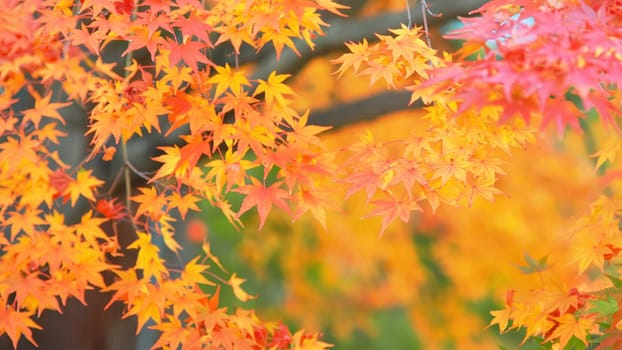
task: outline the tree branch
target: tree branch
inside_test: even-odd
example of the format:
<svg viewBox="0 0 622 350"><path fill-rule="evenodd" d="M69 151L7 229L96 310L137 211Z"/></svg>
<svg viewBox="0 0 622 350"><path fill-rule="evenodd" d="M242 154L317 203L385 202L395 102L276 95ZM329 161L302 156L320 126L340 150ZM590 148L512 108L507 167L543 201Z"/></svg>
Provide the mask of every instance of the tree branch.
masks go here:
<svg viewBox="0 0 622 350"><path fill-rule="evenodd" d="M408 105L411 95L410 91L390 91L374 95L352 102L337 104L326 109L311 112L308 120L308 124L324 126L332 126L334 129L346 126L356 122L372 120L389 113L402 110L420 108L424 105L418 100L410 106Z"/></svg>

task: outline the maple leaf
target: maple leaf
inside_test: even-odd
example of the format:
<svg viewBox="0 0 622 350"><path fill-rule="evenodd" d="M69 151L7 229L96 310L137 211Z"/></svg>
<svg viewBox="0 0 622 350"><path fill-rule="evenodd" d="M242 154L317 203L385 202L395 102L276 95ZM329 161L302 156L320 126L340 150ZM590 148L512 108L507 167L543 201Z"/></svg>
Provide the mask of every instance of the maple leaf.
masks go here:
<svg viewBox="0 0 622 350"><path fill-rule="evenodd" d="M582 112L571 102L560 98L556 98L548 101L543 111L542 128L546 127L549 123L554 122L559 135L563 135L565 129L569 124L576 132L583 132L579 123L579 118Z"/></svg>
<svg viewBox="0 0 622 350"><path fill-rule="evenodd" d="M206 164L210 169L207 174L207 178L215 178L216 186L219 192L224 188L228 192L234 185L243 186L245 179L247 176L247 170L257 167L257 163L244 159L246 152L237 150L239 151L234 152L231 142L226 141L227 151L225 152L224 159L215 159Z"/></svg>
<svg viewBox="0 0 622 350"><path fill-rule="evenodd" d="M547 260L549 258L545 255L536 261L532 256L525 252L524 257L526 264L525 266L517 266L523 273L528 274L539 273L548 269Z"/></svg>
<svg viewBox="0 0 622 350"><path fill-rule="evenodd" d="M92 31L94 30L89 31L88 27L83 23L81 23L81 27L79 30L75 30L71 32L71 44L76 46L80 45L84 45L90 52L99 56L100 52L100 48L102 41L106 38L106 34L100 30Z"/></svg>
<svg viewBox="0 0 622 350"><path fill-rule="evenodd" d="M307 125L309 114L309 110L308 110L298 118L287 122L292 129L287 135L288 141L292 142L299 141L310 144L314 144L319 146L323 146L322 142L319 139L316 135L332 128L333 127L329 126Z"/></svg>
<svg viewBox="0 0 622 350"><path fill-rule="evenodd" d="M369 57L368 50L369 52L369 47L367 39L363 39L362 43L347 42L346 46L351 53L346 53L336 59L331 61L332 62L341 65L336 72L340 78L351 66L355 72L358 72L362 63L368 61Z"/></svg>
<svg viewBox="0 0 622 350"><path fill-rule="evenodd" d="M104 241L108 241L108 236L101 227L101 223L102 224L108 220L105 218L93 218L93 212L89 210L89 211L82 216L80 223L74 226L77 234L83 237L85 241L93 246L98 246L98 240Z"/></svg>
<svg viewBox="0 0 622 350"><path fill-rule="evenodd" d="M495 179L494 177L481 176L477 176L473 177L468 174L466 183L468 191L468 206L471 207L474 201L475 195L478 195L486 200L493 201L495 195L503 193L501 191L494 187Z"/></svg>
<svg viewBox="0 0 622 350"><path fill-rule="evenodd" d="M38 138L43 141L48 140L55 144L57 144L61 141L57 138L60 136L67 136L67 134L59 130L57 123L51 122L46 124L40 128L36 132Z"/></svg>
<svg viewBox="0 0 622 350"><path fill-rule="evenodd" d="M159 47L163 47L166 42L161 36L159 31L151 32L150 33L149 26L145 27L135 27L134 32L127 36L128 45L126 50L120 56L126 56L129 52L134 52L144 47L146 48L150 54L152 60L155 60L156 54ZM154 22L149 22L150 24L157 23L156 21L152 21ZM154 16L156 19L161 17L159 16Z"/></svg>
<svg viewBox="0 0 622 350"><path fill-rule="evenodd" d="M171 52L169 54L170 65L172 66L182 61L188 65L192 70L194 72L199 72L198 63L209 64L213 64L202 51L209 46L204 43L187 39L182 43L177 43L174 39L167 38L163 47Z"/></svg>
<svg viewBox="0 0 622 350"><path fill-rule="evenodd" d="M435 171L433 177L436 178L440 178L444 185L449 179L454 178L462 182L467 182L467 169L471 166L470 161L459 157L447 156L441 159L434 164Z"/></svg>
<svg viewBox="0 0 622 350"><path fill-rule="evenodd" d="M324 350L333 347L333 345L320 341L319 342L320 333L314 333L310 334L303 331L304 330L299 330L294 334L292 338L292 342L294 345L294 349L299 350Z"/></svg>
<svg viewBox="0 0 622 350"><path fill-rule="evenodd" d="M341 12L341 10L349 9L351 7L345 5L339 4L334 1L330 0L314 0L318 5L321 9L326 10L334 14L341 16L345 16L346 15Z"/></svg>
<svg viewBox="0 0 622 350"><path fill-rule="evenodd" d="M6 225L11 225L10 236L10 240L14 241L17 236L20 232L24 232L25 234L30 235L34 234L36 230L35 227L38 225L46 224L43 220L40 215L42 210L30 208L29 206L23 209L23 213L18 211L12 211L9 217L6 221Z"/></svg>
<svg viewBox="0 0 622 350"><path fill-rule="evenodd" d="M255 296L250 295L241 288L241 284L245 282L246 280L238 277L236 273L233 273L229 279L228 284L232 287L234 295L241 301L244 302L255 298Z"/></svg>
<svg viewBox="0 0 622 350"><path fill-rule="evenodd" d="M561 349L563 349L570 339L574 336L585 344L587 344L586 338L588 333L594 325L594 320L591 318L578 318L571 314L565 314L561 316L553 318L558 324L549 337L544 341L549 341L553 339L559 338L559 344Z"/></svg>
<svg viewBox="0 0 622 350"><path fill-rule="evenodd" d="M141 214L149 214L150 220L158 221L163 214L166 203L166 200L164 195L157 192L155 188L151 187L142 187L138 189L141 193L141 194L131 197L133 201L140 203L138 208L136 211L134 218L138 218Z"/></svg>
<svg viewBox="0 0 622 350"><path fill-rule="evenodd" d="M258 85L252 97L264 92L265 100L269 105L276 101L277 106L287 106L285 95L295 95L294 91L287 85L282 83L291 75L287 74L278 74L273 70L266 81L258 78Z"/></svg>
<svg viewBox="0 0 622 350"><path fill-rule="evenodd" d="M200 257L197 256L186 264L182 273L181 278L185 281L193 283L197 283L207 285L215 285L203 276L203 272L208 269L209 266L197 263Z"/></svg>
<svg viewBox="0 0 622 350"><path fill-rule="evenodd" d="M598 157L595 169L599 169L604 163L608 161L612 164L622 147L622 140L617 137L605 139L604 144L600 147L599 151L592 155L592 157Z"/></svg>
<svg viewBox="0 0 622 350"><path fill-rule="evenodd" d="M280 323L274 332L273 332L271 341L269 345L279 348L285 348L289 347L292 341L292 335L288 327L284 324Z"/></svg>
<svg viewBox="0 0 622 350"><path fill-rule="evenodd" d="M71 200L71 205L74 206L78 198L82 196L92 201L95 201L93 190L103 184L104 182L91 175L93 171L84 169L80 169L77 173L75 181L72 181L68 183L64 193L69 195Z"/></svg>
<svg viewBox="0 0 622 350"><path fill-rule="evenodd" d="M184 220L188 210L192 210L199 211L199 208L196 203L202 200L198 197L197 197L192 194L188 194L182 195L178 192L174 192L169 196L166 197L169 202L170 206L177 209Z"/></svg>
<svg viewBox="0 0 622 350"><path fill-rule="evenodd" d="M297 210L293 217L294 222L302 215L308 211L310 211L313 216L322 226L327 231L326 220L326 215L325 208L335 208L335 201L332 193L325 190L318 190L313 188L301 187L296 195Z"/></svg>
<svg viewBox="0 0 622 350"><path fill-rule="evenodd" d="M178 179L188 172L189 169L188 162L183 159L180 148L176 145L171 147L167 146L157 147L161 150L166 154L151 158L157 161L163 163L155 174L150 181L152 182L160 178L172 175L174 174Z"/></svg>
<svg viewBox="0 0 622 350"><path fill-rule="evenodd" d="M117 301L131 301L136 293L143 288L144 281L140 281L137 277L137 271L133 268L126 270L115 270L114 272L117 276L116 280L108 286L103 289L105 292L114 291L114 294L104 308L106 310Z"/></svg>
<svg viewBox="0 0 622 350"><path fill-rule="evenodd" d="M15 310L10 307L2 307L0 310L0 333L6 333L10 339L13 345L13 348L17 349L17 344L21 336L23 336L30 342L36 346L38 346L32 336L32 329L42 329L42 327L37 324L31 319L33 313L26 311ZM2 300L2 305L6 304L6 301Z"/></svg>
<svg viewBox="0 0 622 350"><path fill-rule="evenodd" d="M275 48L277 61L280 60L280 56L285 45L292 50L296 55L300 56L300 53L297 48L292 39L297 34L291 30L281 25L281 28L275 29L269 27L265 27L262 33L261 39L259 42L259 46L262 47L266 42L271 42Z"/></svg>
<svg viewBox="0 0 622 350"><path fill-rule="evenodd" d="M218 45L227 41L229 41L235 50L236 54L240 54L240 48L243 41L254 47L254 41L251 35L250 31L247 27L234 25L224 25L224 26L215 27L215 31L221 33L214 45Z"/></svg>
<svg viewBox="0 0 622 350"><path fill-rule="evenodd" d="M152 284L147 284L145 288L139 292L129 305L127 312L122 316L125 318L134 315L137 317L137 325L136 334L138 334L149 320L153 320L156 324L161 322L162 317L166 303L165 297L158 288Z"/></svg>
<svg viewBox="0 0 622 350"><path fill-rule="evenodd" d="M381 237L389 224L399 217L403 222L408 223L410 216L413 211L423 211L422 209L416 201L409 198L398 199L392 196L387 200L379 200L371 201L371 204L375 205L375 209L366 217L373 216L383 216L382 227L380 233Z"/></svg>
<svg viewBox="0 0 622 350"><path fill-rule="evenodd" d="M186 345L189 343L188 339L191 332L185 327L177 317L168 317L166 321L162 321L148 328L160 331L160 335L152 348L163 349L167 348L174 349L183 348L182 345Z"/></svg>
<svg viewBox="0 0 622 350"><path fill-rule="evenodd" d="M607 254L611 254L611 251L609 247L601 242L594 242L594 236L588 232L579 231L576 236L575 241L571 248L572 253L572 261L578 263L578 270L579 274L583 273L589 266L593 265L597 267L601 270L603 270L604 264L604 258Z"/></svg>
<svg viewBox="0 0 622 350"><path fill-rule="evenodd" d="M228 88L232 91L235 96L239 96L242 91L243 86L250 86L249 82L242 71L237 70L233 71L227 62L224 67L216 66L215 69L218 72L207 81L210 83L216 83L216 90L214 94L214 98L217 98L223 94Z"/></svg>
<svg viewBox="0 0 622 350"><path fill-rule="evenodd" d="M271 209L273 204L289 213L290 211L288 205L284 199L289 197L288 192L281 188L282 182L276 182L271 185L266 187L265 185L255 178L251 177L252 184L244 186L240 189L236 189L235 191L246 195L236 216L239 218L241 215L256 205L260 220L259 230L261 230L265 222L267 216Z"/></svg>
<svg viewBox="0 0 622 350"><path fill-rule="evenodd" d="M138 238L126 247L129 249L135 249L139 251L136 260L135 267L142 270L144 278L148 279L154 277L159 281L163 276L167 275L167 270L164 265L164 261L159 256L159 249L156 245L152 243L150 234L142 232L137 232Z"/></svg>
<svg viewBox="0 0 622 350"><path fill-rule="evenodd" d="M42 117L48 117L61 121L64 125L64 119L57 110L69 106L71 102L59 103L57 102L51 103L52 92L48 93L45 97L41 97L34 89L29 89L30 93L35 101L34 108L23 110L23 123L31 121L38 130Z"/></svg>
<svg viewBox="0 0 622 350"><path fill-rule="evenodd" d="M501 310L494 310L489 312L493 316L493 320L489 323L489 327L494 325L497 324L499 325L499 331L504 334L508 326L509 321L511 317L512 312L510 308L506 308Z"/></svg>

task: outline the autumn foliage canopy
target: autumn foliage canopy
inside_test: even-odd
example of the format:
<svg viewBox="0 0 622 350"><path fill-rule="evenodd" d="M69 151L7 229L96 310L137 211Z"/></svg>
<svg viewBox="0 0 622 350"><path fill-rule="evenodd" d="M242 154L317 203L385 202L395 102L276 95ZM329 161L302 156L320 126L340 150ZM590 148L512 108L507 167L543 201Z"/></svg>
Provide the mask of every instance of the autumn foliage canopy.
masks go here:
<svg viewBox="0 0 622 350"><path fill-rule="evenodd" d="M266 227L271 211L287 215L290 221L314 219L323 237L331 235L330 213L344 213L344 205L362 206L363 221L380 217L374 240L391 242L391 228L451 210L465 215L484 199L494 208L497 197L511 203L519 194L500 184L501 179L518 176L511 167L525 151L545 153L549 144L578 137L593 148L578 156L594 159L593 170L601 175L580 212L573 214L554 250L525 255L524 275L537 277L537 284L508 284L504 304L490 312L489 322L503 332L521 328L526 338L559 349L569 346L603 349L622 346L622 237L619 224L622 201L618 152L622 147L618 122L622 104L622 2L615 0L494 0L475 10L445 37L463 42L456 53L433 48L423 26L398 23L372 40L343 43L348 52L330 60L336 78L357 77L383 89L409 91L412 104L423 102L414 127L380 136L369 130L359 130L351 142L338 145L322 136L331 128L308 124L309 111L293 107L296 95L287 73L255 77L253 67L237 62L243 46L276 53L277 63L284 50L298 51L297 41L313 49L315 40L329 27L323 16L345 17L348 7L331 0L80 0L1 0L0 25L0 228L0 331L16 346L21 337L36 344L32 331L42 329L37 320L45 310L61 312L69 299L84 301L87 289L111 294L107 307L122 302L125 317L136 317L138 334L145 326L160 332L153 349L323 349L331 346L315 330L292 331L282 323L261 320L252 309L229 308L218 301L222 289L228 288L242 303L256 297L241 286L246 280L222 265L200 223L192 222L188 230L201 245L200 255L184 261L177 227L205 202L218 209L238 230L243 228L242 214L257 212L259 230ZM71 163L61 147L70 140L66 127L82 122L88 142L83 158ZM132 142L144 140L155 168L142 169L130 157ZM231 54L222 61L211 54L219 47L227 47ZM102 164L116 170L109 179L97 174ZM85 111L84 119L70 115L78 109Z"/></svg>

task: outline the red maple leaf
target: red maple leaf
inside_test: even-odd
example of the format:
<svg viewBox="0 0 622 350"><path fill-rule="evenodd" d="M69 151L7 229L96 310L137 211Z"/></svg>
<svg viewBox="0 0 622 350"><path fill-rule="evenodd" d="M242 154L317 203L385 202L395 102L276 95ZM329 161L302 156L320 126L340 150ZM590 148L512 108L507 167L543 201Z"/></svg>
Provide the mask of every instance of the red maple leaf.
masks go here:
<svg viewBox="0 0 622 350"><path fill-rule="evenodd" d="M259 229L261 230L268 214L274 204L289 213L290 209L284 199L289 197L287 191L280 187L283 183L282 181L276 182L269 186L267 186L255 178L251 178L252 184L248 185L236 190L238 192L246 195L237 214L238 218L244 213L256 205L260 220L260 224Z"/></svg>

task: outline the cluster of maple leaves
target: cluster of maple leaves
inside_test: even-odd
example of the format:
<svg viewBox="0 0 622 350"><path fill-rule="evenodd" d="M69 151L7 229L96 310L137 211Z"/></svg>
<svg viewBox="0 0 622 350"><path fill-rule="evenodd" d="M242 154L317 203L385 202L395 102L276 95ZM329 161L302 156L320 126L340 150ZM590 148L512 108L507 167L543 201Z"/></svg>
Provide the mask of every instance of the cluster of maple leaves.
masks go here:
<svg viewBox="0 0 622 350"><path fill-rule="evenodd" d="M297 113L291 106L294 92L286 83L288 76L272 73L265 79L249 79L249 73L235 64L211 61L210 51L229 44L236 58L243 44L259 50L270 43L279 57L285 46L297 52L293 39L301 39L313 48L313 38L327 25L320 17L321 10L341 15L345 7L330 0L260 0L98 1L2 0L0 19L0 226L7 235L0 238L0 305L0 333L7 333L15 346L21 336L32 342L37 317L45 310L60 311L69 297L83 301L87 288L113 292L112 300L126 304L125 317L137 316L139 332L149 321L162 334L153 348L277 348L320 349L328 347L316 333L294 332L283 325L260 321L253 312L241 309L230 312L218 305L219 288L209 295L204 287L227 284L241 301L253 298L240 287L244 281L234 273L224 280L206 270L213 264L226 272L206 242L203 246L204 259L196 258L176 269L168 266L156 241L176 254L181 248L175 238L174 224L204 199L220 209L231 222L241 225L240 216L256 207L262 228L273 205L297 219L308 212L326 228L326 209L334 209L338 200L363 190L372 209L368 216L383 216L381 234L397 218L405 222L426 203L434 210L442 203L470 206L475 196L491 200L502 191L495 187L508 152L535 141L537 130L553 123L561 133L568 125L580 131L580 116L593 110L614 130L621 100L617 85L621 71L622 8L618 1L493 0L478 11L481 16L463 20L464 27L449 37L466 41L457 59L428 47L419 28L400 27L378 37L378 43L347 43L350 52L335 60L338 74L350 70L393 88L408 89L425 102L426 132L403 139L377 143L370 133L362 135L359 142L341 150L329 150L317 135L328 128L307 125L308 113ZM619 236L620 199L617 193L594 204L590 217L580 222L575 235L578 279L561 294L545 283L539 291L509 293L504 310L492 312L501 329L526 327L528 336L538 336L563 348L573 337L584 343L601 334L605 345L619 342L620 313L606 306L621 300L618 255L622 247ZM63 109L73 104L88 105L89 153L78 166L68 166L55 149L64 137L57 123L64 123ZM159 147L158 168L153 175L135 167L128 158L127 141L153 132L180 139L176 145ZM88 166L97 159L110 162L117 152L124 162L117 181L106 185ZM583 288L588 268L595 268L614 288L587 291ZM120 64L104 62L102 53L114 42L128 42ZM135 241L121 248L116 227L119 221L128 221L134 229ZM89 203L78 223L70 224L59 209L65 204L76 206ZM111 260L128 250L138 251L132 267L117 267ZM619 145L600 152L599 164L616 156ZM241 207L233 208L226 195L231 192L242 194ZM545 260L531 262L531 272L540 273L548 267ZM139 63L133 55L144 48L149 54L149 64ZM115 197L114 187L120 180L128 188L124 196ZM144 178L145 185L131 190L130 176ZM101 275L112 271L117 279L107 284Z"/></svg>
<svg viewBox="0 0 622 350"><path fill-rule="evenodd" d="M610 131L610 141L600 143L604 146L597 154L597 168L615 159L619 131L616 118L620 115L621 102L618 87L622 63L620 54L622 33L619 29L622 15L619 1L548 1L491 1L477 11L482 16L463 19L464 27L448 36L454 39L466 40L462 50L463 55L477 54L475 60L446 66L438 70L424 86L456 87L456 95L463 106L503 106L502 121L519 115L529 124L535 116L542 129L552 123L561 135L568 125L578 133L584 130L581 119L596 114ZM599 349L620 347L620 261L620 187L614 183L619 174L615 170L605 177L606 195L596 200L587 214L577 220L575 226L568 229L567 246L537 260L527 255L523 272L541 275L541 287L530 290L512 290L508 292L504 309L492 312L494 324L499 324L501 331L511 328L526 328L526 339L534 338L562 349L567 346L582 347L591 342Z"/></svg>
<svg viewBox="0 0 622 350"><path fill-rule="evenodd" d="M206 274L209 258L215 266L221 266L206 242L203 247L205 260L193 259L177 269L167 266L155 241L161 239L165 247L176 253L181 248L173 236L174 215L184 218L189 210L198 210L197 201L206 198L222 209L233 222L249 208L257 206L263 223L272 203L284 207L285 199L303 197L297 212L309 210L308 201L314 201L312 177L330 172L314 164L321 145L314 135L324 129L305 126L306 119L288 108L286 97L293 93L283 82L286 76L272 74L266 81L257 81L253 91L243 72L226 64L221 66L209 60L209 50L228 41L237 53L242 42L259 49L270 41L279 54L284 45L294 48L292 38L309 38L321 33L320 9L338 13L342 7L330 1L222 1L211 5L193 1L162 2L158 1L3 1L0 30L3 34L0 61L1 161L1 226L8 235L1 240L0 304L0 333L7 333L15 346L21 336L34 343L31 329L40 328L34 320L45 310L60 311L70 297L84 302L84 291L94 288L114 293L110 303L121 301L126 305L125 317L137 316L139 331L150 319L162 335L153 348L285 348L318 349L329 346L318 340L318 333L291 332L285 325L260 321L253 312L240 309L230 313L218 305L219 288L209 295L203 287L215 284L216 274ZM57 124L66 122L61 110L73 103L89 105L87 136L91 136L90 154L76 167L65 164L55 147L64 137ZM162 155L154 159L163 165L150 177L127 161L126 141L156 131L167 135L179 128L184 129L181 146L161 147ZM124 199L113 196L114 186L96 178L89 166L97 157L110 162L119 147L125 164L118 177L132 173L149 181L146 186L127 193ZM268 185L265 178L251 178L246 170L265 165L267 174L276 165L289 172L283 181ZM116 40L130 43L122 55L126 65L121 67L103 61L102 52ZM65 202L74 207L85 199L90 205L77 224L69 224L60 210ZM117 226L120 221L129 221L135 229L135 241L122 249L119 244ZM241 301L252 298L240 286L244 281L234 273L219 282L230 286ZM244 204L235 213L224 198L224 193L234 190L247 195ZM127 269L111 263L127 249L137 251L136 263ZM146 47L153 64L141 65L132 59L134 51ZM105 283L101 273L111 271L118 277L111 283ZM30 106L19 98L24 91L35 101ZM197 165L202 156L214 159L203 167ZM226 113L232 113L237 123L224 123ZM245 160L250 150L257 160ZM285 182L294 193L279 187ZM113 230L102 228L112 222ZM129 175L122 178L129 187Z"/></svg>

